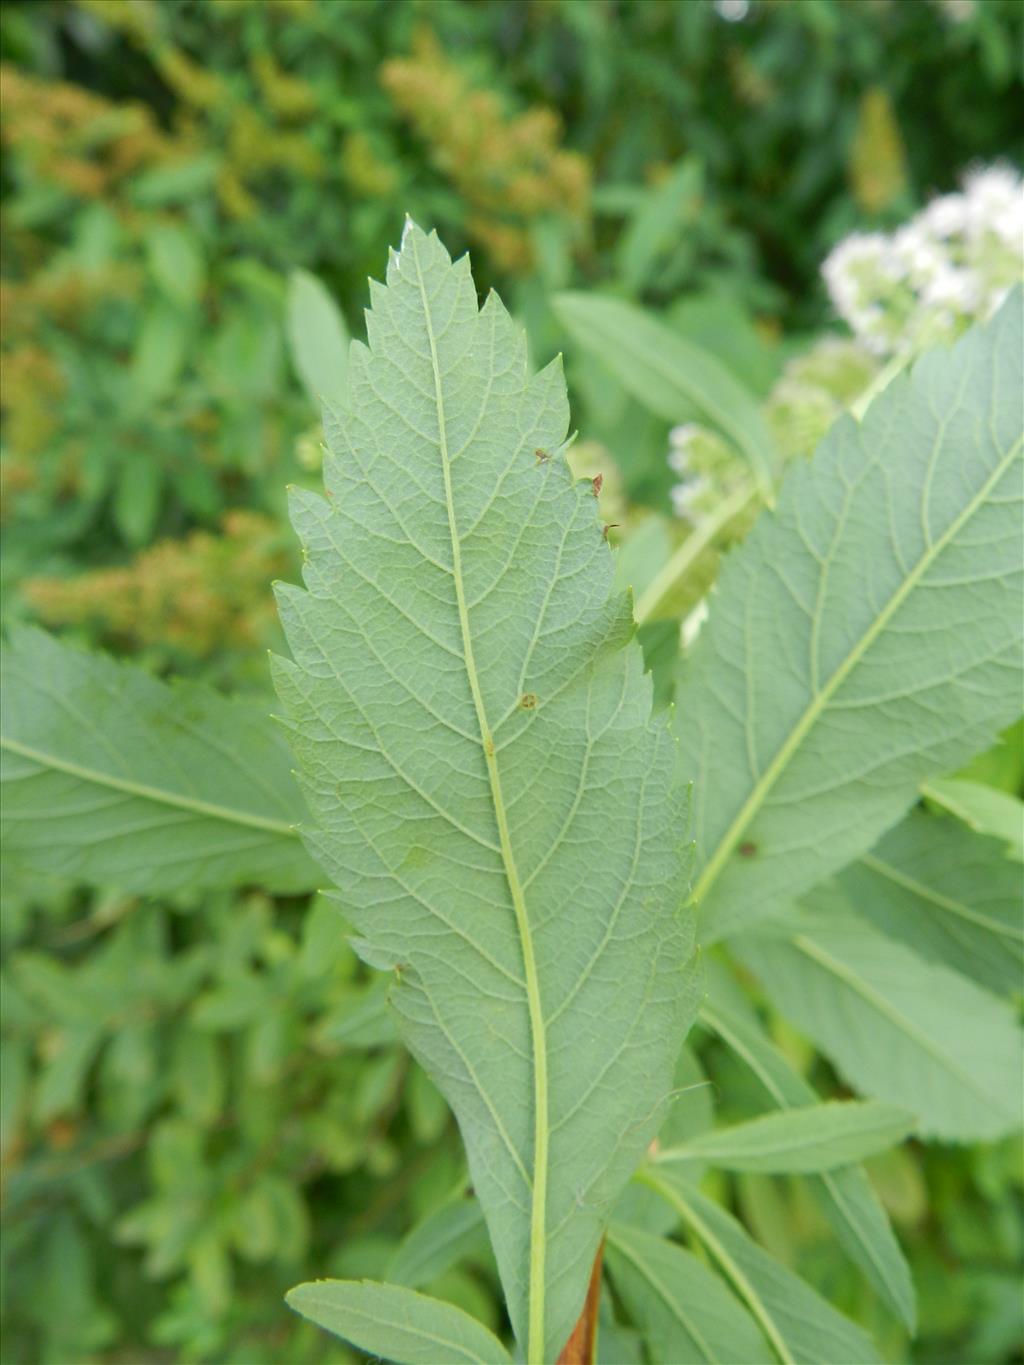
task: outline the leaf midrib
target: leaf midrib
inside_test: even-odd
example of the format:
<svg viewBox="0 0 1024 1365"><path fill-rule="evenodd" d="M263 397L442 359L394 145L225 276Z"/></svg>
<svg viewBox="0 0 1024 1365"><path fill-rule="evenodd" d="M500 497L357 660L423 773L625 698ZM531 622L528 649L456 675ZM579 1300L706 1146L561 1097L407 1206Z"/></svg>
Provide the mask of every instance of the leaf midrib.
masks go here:
<svg viewBox="0 0 1024 1365"><path fill-rule="evenodd" d="M546 1031L535 955L523 889L514 856L492 733L487 718L476 665L461 563L461 549L454 504L442 381L432 317L414 232L410 238L430 351L438 422L438 442L441 459L448 524L452 551L452 569L466 669L480 732L480 741L487 770L503 865L513 905L522 952L533 1052L534 1092L534 1141L531 1215L527 1354L530 1365L540 1365L545 1356L545 1303L546 1197L549 1129Z"/></svg>
<svg viewBox="0 0 1024 1365"><path fill-rule="evenodd" d="M255 828L283 837L300 838L296 827L287 823L152 786L126 778L120 778L108 773L66 760L6 737L0 737L0 747L54 771L58 771L92 784L121 792L162 805L219 820L223 822Z"/></svg>
<svg viewBox="0 0 1024 1365"><path fill-rule="evenodd" d="M797 1365L789 1349L767 1306L742 1269L696 1211L687 1203L673 1186L665 1182L648 1170L641 1170L636 1177L639 1182L647 1185L668 1202L693 1229L729 1278L764 1332L782 1365Z"/></svg>
<svg viewBox="0 0 1024 1365"><path fill-rule="evenodd" d="M949 1074L959 1079L966 1088L973 1091L987 1106L992 1106L992 1094L976 1084L972 1074L962 1068L935 1044L933 1040L872 987L858 974L805 934L795 934L790 941L794 947L833 975L855 993L859 995L884 1018L931 1057Z"/></svg>
<svg viewBox="0 0 1024 1365"><path fill-rule="evenodd" d="M709 1365L714 1365L719 1359L699 1331L684 1314L681 1308L679 1299L673 1297L658 1275L621 1239L614 1227L609 1230L608 1239L611 1246L634 1266L637 1271L648 1283L690 1337Z"/></svg>
<svg viewBox="0 0 1024 1365"><path fill-rule="evenodd" d="M833 696L870 648L925 573L984 502L992 489L1010 467L1019 450L1024 446L1024 437L1012 445L976 494L940 536L928 545L916 564L855 645L837 667L823 688L815 693L806 709L754 786L708 860L694 886L691 901L700 903L713 885L742 835L813 726L824 712Z"/></svg>
<svg viewBox="0 0 1024 1365"><path fill-rule="evenodd" d="M900 871L896 867L873 854L864 854L859 861L871 870L941 909L945 910L998 936L1024 942L1024 930L1019 930L992 919L962 902L948 896Z"/></svg>

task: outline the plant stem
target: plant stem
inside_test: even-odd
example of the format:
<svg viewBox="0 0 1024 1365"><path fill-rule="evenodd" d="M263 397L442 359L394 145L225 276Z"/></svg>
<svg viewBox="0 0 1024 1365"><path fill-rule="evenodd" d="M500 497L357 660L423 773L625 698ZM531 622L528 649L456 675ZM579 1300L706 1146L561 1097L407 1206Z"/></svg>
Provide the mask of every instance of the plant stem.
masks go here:
<svg viewBox="0 0 1024 1365"><path fill-rule="evenodd" d="M558 1357L557 1365L593 1365L596 1358L596 1351L604 1242L603 1237L596 1255L582 1312L567 1343Z"/></svg>
<svg viewBox="0 0 1024 1365"><path fill-rule="evenodd" d="M649 619L664 598L685 576L699 557L712 543L726 525L753 500L760 496L760 491L754 483L742 485L719 505L706 521L681 544L636 601L634 612L637 623L642 624Z"/></svg>

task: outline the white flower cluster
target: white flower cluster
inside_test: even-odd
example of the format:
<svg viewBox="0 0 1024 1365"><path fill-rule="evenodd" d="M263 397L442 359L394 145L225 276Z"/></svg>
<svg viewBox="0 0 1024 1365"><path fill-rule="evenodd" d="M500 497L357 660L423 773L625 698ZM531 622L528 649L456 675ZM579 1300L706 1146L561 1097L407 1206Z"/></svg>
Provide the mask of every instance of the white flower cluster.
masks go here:
<svg viewBox="0 0 1024 1365"><path fill-rule="evenodd" d="M995 312L1013 283L1024 277L1024 182L1015 170L1005 165L972 170L965 178L962 193L940 196L895 233L856 233L843 240L826 259L822 270L833 304L859 341L880 357L916 351L952 336L970 321Z"/></svg>

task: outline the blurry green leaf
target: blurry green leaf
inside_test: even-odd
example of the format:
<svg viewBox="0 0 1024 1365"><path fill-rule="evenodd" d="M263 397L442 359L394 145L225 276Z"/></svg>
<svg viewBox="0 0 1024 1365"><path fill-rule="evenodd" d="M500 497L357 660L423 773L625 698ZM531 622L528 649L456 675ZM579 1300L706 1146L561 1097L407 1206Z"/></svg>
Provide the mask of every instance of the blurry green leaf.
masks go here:
<svg viewBox="0 0 1024 1365"><path fill-rule="evenodd" d="M1024 803L1017 796L977 782L959 779L945 778L931 780L922 787L925 797L943 807L975 831L1002 841L1018 861L1024 861Z"/></svg>
<svg viewBox="0 0 1024 1365"><path fill-rule="evenodd" d="M906 1261L864 1171L859 1167L852 1166L806 1178L809 1185L846 1253L858 1265L882 1299L912 1331L915 1323L914 1291ZM729 1008L716 976L710 974L711 995L702 1008L701 1020L715 1031L730 1049L750 1068L774 1103L783 1109L799 1108L817 1103L817 1093L792 1068L757 1025Z"/></svg>
<svg viewBox="0 0 1024 1365"><path fill-rule="evenodd" d="M311 400L318 408L323 400L339 400L345 392L350 337L343 315L329 292L319 279L307 271L296 268L289 277L287 308L287 331L292 361Z"/></svg>
<svg viewBox="0 0 1024 1365"><path fill-rule="evenodd" d="M654 1365L687 1365L691 1363L718 1362L722 1365L774 1363L775 1358L753 1318L718 1277L702 1261L673 1242L615 1222L608 1233L606 1259L616 1290L648 1343Z"/></svg>
<svg viewBox="0 0 1024 1365"><path fill-rule="evenodd" d="M749 538L725 562L708 619L681 671L674 712L683 768L694 780L694 827L700 870L694 890L706 939L722 936L770 914L862 853L916 801L921 780L964 760L1018 714L1023 614L1019 611L1023 527L1013 501L1021 476L1020 387L1024 291L1016 291L992 321L969 332L953 349L930 352L875 399L861 425L844 417L832 429L810 463L792 467L774 512L762 514Z"/></svg>
<svg viewBox="0 0 1024 1365"><path fill-rule="evenodd" d="M203 1126L208 1126L217 1119L223 1106L225 1078L217 1041L210 1033L194 1027L180 1026L175 1030L171 1071L171 1081L178 1104L186 1117Z"/></svg>
<svg viewBox="0 0 1024 1365"><path fill-rule="evenodd" d="M898 1143L914 1129L913 1116L893 1106L876 1102L832 1101L763 1116L726 1128L718 1129L695 1136L683 1145L661 1149L656 1158L658 1164L704 1160L728 1170L776 1173L814 1173L847 1165Z"/></svg>
<svg viewBox="0 0 1024 1365"><path fill-rule="evenodd" d="M478 1365L510 1365L510 1357L500 1342L482 1325L460 1309L402 1287L363 1281L325 1280L299 1285L286 1295L289 1306L318 1325L346 1339L371 1356L379 1356L398 1365L455 1365L462 1361Z"/></svg>
<svg viewBox="0 0 1024 1365"><path fill-rule="evenodd" d="M204 286L205 266L198 240L194 233L180 225L169 223L157 223L148 229L145 240L148 261L151 273L162 291L173 301L189 307L198 301Z"/></svg>
<svg viewBox="0 0 1024 1365"><path fill-rule="evenodd" d="M683 422L699 417L731 440L744 455L764 489L770 489L774 443L753 396L716 358L684 339L665 324L625 302L593 294L562 293L553 300L556 313L579 345L597 354L636 398L668 421Z"/></svg>
<svg viewBox="0 0 1024 1365"><path fill-rule="evenodd" d="M466 259L453 266L439 243L410 224L368 314L369 346L351 349L347 411L327 413L326 499L296 489L291 514L304 543L306 590L281 589L280 612L297 663L277 661L276 677L315 821L307 836L338 886L363 959L395 969L390 995L405 1041L453 1106L467 1149L473 1184L488 1222L514 1328L533 1360L557 1356L578 1315L607 1212L657 1128L692 1001L692 919L680 911L688 857L683 832L685 795L676 785L674 748L665 726L650 719L651 693L632 634L628 600L611 594L613 567L589 486L574 485L561 452L569 416L559 365L530 378L523 339L494 294L480 311Z"/></svg>
<svg viewBox="0 0 1024 1365"><path fill-rule="evenodd" d="M175 385L183 367L192 333L192 325L188 315L174 304L161 302L152 305L145 314L135 344L128 375L126 418L141 419L149 408L167 396Z"/></svg>
<svg viewBox="0 0 1024 1365"><path fill-rule="evenodd" d="M51 1041L48 1048L49 1053L36 1087L33 1102L33 1117L38 1124L45 1124L57 1116L75 1111L81 1104L88 1072L103 1042L104 1032L102 1025L84 1023L61 1028Z"/></svg>
<svg viewBox="0 0 1024 1365"><path fill-rule="evenodd" d="M126 543L133 547L141 547L152 539L159 512L164 480L164 471L159 461L142 450L128 455L121 465L114 494L113 514L116 525Z"/></svg>
<svg viewBox="0 0 1024 1365"><path fill-rule="evenodd" d="M920 1133L953 1141L991 1140L1019 1129L1024 1115L1024 1045L1012 1008L946 967L924 960L852 915L839 892L820 890L808 898L791 938L746 939L733 945L740 959L758 976L775 1005L831 1059L846 1079L861 1091L915 1112Z"/></svg>
<svg viewBox="0 0 1024 1365"><path fill-rule="evenodd" d="M272 984L267 977L249 972L233 977L217 988L205 992L196 999L190 1016L196 1028L214 1031L233 1030L264 1018L267 1009L274 997Z"/></svg>
<svg viewBox="0 0 1024 1365"><path fill-rule="evenodd" d="M660 1193L680 1215L749 1310L784 1365L821 1365L822 1360L850 1365L880 1360L874 1347L863 1331L834 1309L805 1282L754 1243L735 1219L667 1168L658 1168L656 1173L646 1170L638 1177Z"/></svg>
<svg viewBox="0 0 1024 1365"><path fill-rule="evenodd" d="M425 1144L435 1142L447 1125L451 1113L443 1097L423 1069L413 1062L406 1086L406 1105L411 1127L418 1141Z"/></svg>
<svg viewBox="0 0 1024 1365"><path fill-rule="evenodd" d="M0 1041L0 1159L8 1159L10 1147L17 1141L27 1106L29 1079L29 1042L23 1039L11 1038Z"/></svg>
<svg viewBox="0 0 1024 1365"><path fill-rule="evenodd" d="M629 294L636 294L649 283L662 254L685 239L687 226L699 208L703 182L703 166L696 157L688 156L670 170L661 182L647 190L629 224L620 237L616 253L619 271Z"/></svg>
<svg viewBox="0 0 1024 1365"><path fill-rule="evenodd" d="M475 1199L461 1199L444 1205L429 1215L406 1236L387 1265L386 1277L389 1282L415 1289L428 1284L454 1265L467 1258L478 1258L488 1250L486 1228L479 1204Z"/></svg>
<svg viewBox="0 0 1024 1365"><path fill-rule="evenodd" d="M18 628L2 652L2 693L0 697L3 798L0 825L5 853L31 865L101 885L114 884L137 892L163 894L183 888L261 883L272 890L303 890L322 878L292 830L303 811L282 737L257 704L229 701L195 684L170 688L136 667L64 646L40 631Z"/></svg>
<svg viewBox="0 0 1024 1365"><path fill-rule="evenodd" d="M369 987L361 991L354 991L322 1022L321 1031L325 1040L352 1048L369 1048L396 1043L398 1038L394 1014L387 1008L388 979L377 977Z"/></svg>
<svg viewBox="0 0 1024 1365"><path fill-rule="evenodd" d="M839 879L854 909L882 931L930 960L939 961L997 992L1011 993L1020 989L1024 976L1024 885L1020 865L1008 859L1000 841L980 836L954 819L930 816L915 809L870 851L843 871Z"/></svg>
<svg viewBox="0 0 1024 1365"><path fill-rule="evenodd" d="M170 204L185 203L213 189L221 164L221 157L209 152L184 162L175 162L144 171L130 180L131 195L135 202L145 207L162 207Z"/></svg>

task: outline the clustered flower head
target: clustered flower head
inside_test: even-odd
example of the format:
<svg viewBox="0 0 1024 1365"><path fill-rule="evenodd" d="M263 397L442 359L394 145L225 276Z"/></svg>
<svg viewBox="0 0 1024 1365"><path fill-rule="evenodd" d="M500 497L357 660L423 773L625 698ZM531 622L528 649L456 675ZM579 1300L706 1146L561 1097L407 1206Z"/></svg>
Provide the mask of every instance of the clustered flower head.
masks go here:
<svg viewBox="0 0 1024 1365"><path fill-rule="evenodd" d="M962 193L941 196L894 233L855 233L843 240L826 259L822 271L834 306L861 343L879 357L910 353L953 337L971 321L992 315L1015 282L1024 276L1024 183L1013 167L998 165L971 171L965 176Z"/></svg>
<svg viewBox="0 0 1024 1365"><path fill-rule="evenodd" d="M694 422L675 426L669 434L668 464L679 477L679 482L669 490L676 516L696 525L730 492L736 481L737 460L728 444L713 431Z"/></svg>

